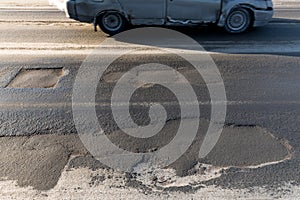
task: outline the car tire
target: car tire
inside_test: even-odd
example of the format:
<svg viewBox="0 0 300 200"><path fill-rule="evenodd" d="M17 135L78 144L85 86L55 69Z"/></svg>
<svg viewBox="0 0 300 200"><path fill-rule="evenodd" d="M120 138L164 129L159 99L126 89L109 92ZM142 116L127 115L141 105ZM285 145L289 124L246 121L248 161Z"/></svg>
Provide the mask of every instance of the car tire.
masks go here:
<svg viewBox="0 0 300 200"><path fill-rule="evenodd" d="M99 26L103 32L110 35L114 35L119 33L125 30L127 25L127 21L126 20L120 13L116 12L107 12L99 16L98 22Z"/></svg>
<svg viewBox="0 0 300 200"><path fill-rule="evenodd" d="M235 8L235 9L231 11L226 19L225 26L224 25L225 30L229 33L241 33L246 31L251 27L251 23L252 19L250 12L246 9L242 8Z"/></svg>

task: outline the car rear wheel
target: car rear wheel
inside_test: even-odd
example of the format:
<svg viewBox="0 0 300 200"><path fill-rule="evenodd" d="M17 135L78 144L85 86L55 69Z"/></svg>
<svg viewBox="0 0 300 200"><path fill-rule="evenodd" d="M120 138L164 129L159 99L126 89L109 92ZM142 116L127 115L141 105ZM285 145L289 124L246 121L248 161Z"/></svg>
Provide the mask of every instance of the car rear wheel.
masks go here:
<svg viewBox="0 0 300 200"><path fill-rule="evenodd" d="M232 11L231 11L226 20L225 26L225 30L230 33L240 33L244 32L250 28L251 26L251 15L249 11L243 8L237 8Z"/></svg>
<svg viewBox="0 0 300 200"><path fill-rule="evenodd" d="M125 30L126 28L126 20L122 15L117 12L107 12L100 16L100 17L99 21L98 19L99 25L102 31L110 35L114 35L119 33Z"/></svg>

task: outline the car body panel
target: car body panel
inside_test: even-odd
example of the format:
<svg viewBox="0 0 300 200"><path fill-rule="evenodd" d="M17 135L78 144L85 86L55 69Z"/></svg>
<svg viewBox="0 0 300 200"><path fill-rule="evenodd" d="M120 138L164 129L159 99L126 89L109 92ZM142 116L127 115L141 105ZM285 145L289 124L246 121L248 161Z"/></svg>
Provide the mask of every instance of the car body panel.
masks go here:
<svg viewBox="0 0 300 200"><path fill-rule="evenodd" d="M168 0L167 3L167 17L168 17L175 20L193 20L208 21L212 22L217 20L219 16L221 5L221 1L219 0Z"/></svg>
<svg viewBox="0 0 300 200"><path fill-rule="evenodd" d="M163 25L165 21L164 19L166 14L166 1L164 0L152 0L148 1L136 0L119 0L120 4L123 9L123 11L127 16L130 22L134 25L141 25L146 24L152 25L150 24L157 25Z"/></svg>
<svg viewBox="0 0 300 200"><path fill-rule="evenodd" d="M135 25L197 25L209 23L215 23L222 28L225 24L226 18L231 11L237 7L243 7L249 10L253 16L253 26L261 26L267 24L272 19L273 13L273 5L271 0L149 0L145 1L139 0L68 0L66 3L66 12L69 17L78 21L92 23L96 26L98 16L107 11L119 12L127 19L130 24Z"/></svg>

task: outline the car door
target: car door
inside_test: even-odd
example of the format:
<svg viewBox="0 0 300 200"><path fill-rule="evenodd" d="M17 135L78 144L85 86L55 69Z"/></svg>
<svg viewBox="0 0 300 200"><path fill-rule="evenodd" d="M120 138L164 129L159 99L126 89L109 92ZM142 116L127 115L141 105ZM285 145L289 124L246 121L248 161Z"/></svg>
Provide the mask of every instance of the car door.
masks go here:
<svg viewBox="0 0 300 200"><path fill-rule="evenodd" d="M167 0L167 17L176 20L195 20L206 21L210 22L213 21L217 21L218 17L221 7L221 0Z"/></svg>
<svg viewBox="0 0 300 200"><path fill-rule="evenodd" d="M120 3L126 13L133 22L140 22L140 24L154 23L156 21L161 21L163 24L166 14L166 0L119 0Z"/></svg>

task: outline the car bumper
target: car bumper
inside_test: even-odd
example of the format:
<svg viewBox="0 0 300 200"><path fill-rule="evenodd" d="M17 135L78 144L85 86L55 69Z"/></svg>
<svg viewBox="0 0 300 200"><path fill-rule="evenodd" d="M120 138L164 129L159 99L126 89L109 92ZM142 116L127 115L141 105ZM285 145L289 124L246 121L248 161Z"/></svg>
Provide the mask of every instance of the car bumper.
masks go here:
<svg viewBox="0 0 300 200"><path fill-rule="evenodd" d="M72 19L78 20L78 17L76 9L76 4L75 0L68 0L70 1L66 1L66 8L65 10L66 16Z"/></svg>
<svg viewBox="0 0 300 200"><path fill-rule="evenodd" d="M67 0L66 3L66 13L67 17L68 17L75 20L82 22L92 23L94 19L94 17L92 16L87 16L80 14L80 11L76 8L80 8L85 2L81 0L82 1L71 0Z"/></svg>
<svg viewBox="0 0 300 200"><path fill-rule="evenodd" d="M269 23L272 19L274 13L273 9L268 9L270 10L256 10L254 13L254 20L255 18L253 25L255 27L263 26Z"/></svg>

